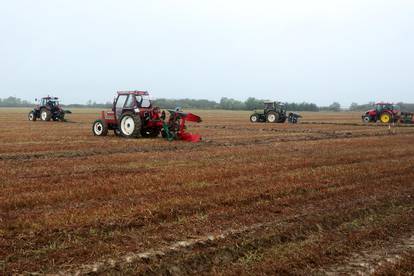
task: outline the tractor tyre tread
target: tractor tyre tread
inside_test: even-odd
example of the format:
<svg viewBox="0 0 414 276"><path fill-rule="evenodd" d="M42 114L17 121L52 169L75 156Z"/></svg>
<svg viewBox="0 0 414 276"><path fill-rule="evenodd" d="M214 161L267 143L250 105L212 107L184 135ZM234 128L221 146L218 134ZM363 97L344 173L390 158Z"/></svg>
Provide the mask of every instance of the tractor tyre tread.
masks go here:
<svg viewBox="0 0 414 276"><path fill-rule="evenodd" d="M40 111L40 116L41 120L46 121L50 121L52 117L52 113L50 112L51 111L45 108L42 108ZM42 115L45 112L46 113L46 117L44 119Z"/></svg>
<svg viewBox="0 0 414 276"><path fill-rule="evenodd" d="M278 113L274 111L269 111L266 115L266 121L270 123L274 123L278 122L279 118L279 113ZM275 120L273 121L269 120L270 115L274 115L275 116Z"/></svg>
<svg viewBox="0 0 414 276"><path fill-rule="evenodd" d="M119 126L121 135L126 138L137 138L141 137L141 128L142 124L141 119L140 117L131 112L125 112L121 117L119 121ZM132 133L128 135L128 134L123 133L122 127L121 124L123 119L128 116L131 117L134 121L135 127Z"/></svg>
<svg viewBox="0 0 414 276"><path fill-rule="evenodd" d="M92 131L95 137L96 136L106 136L108 133L108 128L107 124L103 120L99 119L95 121L94 122L92 126ZM95 127L97 124L101 124L101 128L102 127L100 134Z"/></svg>
<svg viewBox="0 0 414 276"><path fill-rule="evenodd" d="M31 121L36 121L37 118L36 115L35 111L30 111L28 115L28 120Z"/></svg>

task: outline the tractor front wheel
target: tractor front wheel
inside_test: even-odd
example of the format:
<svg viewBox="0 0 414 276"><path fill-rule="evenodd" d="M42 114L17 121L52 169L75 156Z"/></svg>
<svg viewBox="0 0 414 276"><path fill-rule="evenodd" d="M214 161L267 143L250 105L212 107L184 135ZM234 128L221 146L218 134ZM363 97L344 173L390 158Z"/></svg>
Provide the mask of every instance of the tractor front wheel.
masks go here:
<svg viewBox="0 0 414 276"><path fill-rule="evenodd" d="M388 113L383 113L382 115L381 113L380 120L383 123L390 123L392 118L391 119L391 115Z"/></svg>
<svg viewBox="0 0 414 276"><path fill-rule="evenodd" d="M250 116L250 120L253 124L254 123L258 122L258 115L254 114Z"/></svg>
<svg viewBox="0 0 414 276"><path fill-rule="evenodd" d="M371 122L371 117L368 115L362 117L362 121L365 123L367 123Z"/></svg>
<svg viewBox="0 0 414 276"><path fill-rule="evenodd" d="M32 112L29 112L28 116L28 120L31 121L36 121L36 119L37 119L34 111L30 111Z"/></svg>
<svg viewBox="0 0 414 276"><path fill-rule="evenodd" d="M140 117L139 117L134 114L130 112L126 112L121 118L120 123L120 131L123 137L130 138L136 138L140 136L141 134L141 121Z"/></svg>
<svg viewBox="0 0 414 276"><path fill-rule="evenodd" d="M41 110L40 117L42 121L50 121L52 116L51 112L47 109L45 109L45 108Z"/></svg>
<svg viewBox="0 0 414 276"><path fill-rule="evenodd" d="M272 123L274 123L278 121L279 119L279 114L275 112L272 111L270 112L266 115L266 118L267 122Z"/></svg>
<svg viewBox="0 0 414 276"><path fill-rule="evenodd" d="M93 123L92 130L94 135L97 136L106 136L108 132L108 127L106 123L101 120L97 120Z"/></svg>

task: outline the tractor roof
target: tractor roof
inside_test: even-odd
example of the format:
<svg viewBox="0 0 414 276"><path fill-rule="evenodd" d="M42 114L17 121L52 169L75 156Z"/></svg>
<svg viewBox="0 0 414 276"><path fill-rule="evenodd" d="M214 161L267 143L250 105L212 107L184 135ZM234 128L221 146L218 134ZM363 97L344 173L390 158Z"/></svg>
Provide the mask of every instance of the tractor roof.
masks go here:
<svg viewBox="0 0 414 276"><path fill-rule="evenodd" d="M385 102L378 102L374 104L378 105L393 105L393 103Z"/></svg>
<svg viewBox="0 0 414 276"><path fill-rule="evenodd" d="M136 90L132 91L118 91L118 95L131 95L129 94L141 96L144 95L148 95L150 94L146 91L141 91Z"/></svg>
<svg viewBox="0 0 414 276"><path fill-rule="evenodd" d="M53 100L57 100L60 98L56 97L46 96L48 97L44 97L41 99Z"/></svg>

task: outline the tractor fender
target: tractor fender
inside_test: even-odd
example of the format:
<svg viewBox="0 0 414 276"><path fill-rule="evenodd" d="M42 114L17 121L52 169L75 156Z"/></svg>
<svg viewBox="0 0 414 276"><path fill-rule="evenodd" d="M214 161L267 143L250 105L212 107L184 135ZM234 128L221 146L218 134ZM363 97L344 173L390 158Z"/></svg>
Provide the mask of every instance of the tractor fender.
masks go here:
<svg viewBox="0 0 414 276"><path fill-rule="evenodd" d="M374 117L377 116L377 112L374 110L369 110L371 111L367 111L366 114L367 115Z"/></svg>

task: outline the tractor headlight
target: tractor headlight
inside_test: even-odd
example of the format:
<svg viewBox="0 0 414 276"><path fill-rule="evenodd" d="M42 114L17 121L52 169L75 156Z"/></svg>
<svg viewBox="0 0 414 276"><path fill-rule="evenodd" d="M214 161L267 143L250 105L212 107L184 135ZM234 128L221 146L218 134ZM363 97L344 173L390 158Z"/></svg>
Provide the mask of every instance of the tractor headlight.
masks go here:
<svg viewBox="0 0 414 276"><path fill-rule="evenodd" d="M136 108L134 109L135 113L139 113L140 112L139 108Z"/></svg>

